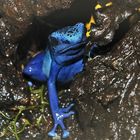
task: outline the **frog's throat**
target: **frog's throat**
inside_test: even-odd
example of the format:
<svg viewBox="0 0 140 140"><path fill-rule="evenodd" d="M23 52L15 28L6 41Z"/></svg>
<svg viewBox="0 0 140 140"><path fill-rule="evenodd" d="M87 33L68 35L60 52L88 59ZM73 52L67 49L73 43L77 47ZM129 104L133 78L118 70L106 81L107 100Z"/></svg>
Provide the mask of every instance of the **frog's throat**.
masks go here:
<svg viewBox="0 0 140 140"><path fill-rule="evenodd" d="M47 48L46 53L43 61L43 65L42 70L46 77L48 78L50 74L51 65L52 61L51 55L49 50Z"/></svg>

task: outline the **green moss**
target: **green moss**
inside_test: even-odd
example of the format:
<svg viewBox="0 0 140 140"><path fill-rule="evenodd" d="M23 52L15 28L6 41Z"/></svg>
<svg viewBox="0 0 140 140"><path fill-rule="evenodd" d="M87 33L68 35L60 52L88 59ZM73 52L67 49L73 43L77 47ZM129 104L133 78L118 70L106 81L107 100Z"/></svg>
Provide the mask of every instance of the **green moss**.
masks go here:
<svg viewBox="0 0 140 140"><path fill-rule="evenodd" d="M30 87L31 98L30 102L28 106L22 105L17 105L12 108L12 111L8 112L4 111L0 111L0 115L2 116L6 123L4 124L3 129L0 130L0 138L3 137L7 137L11 135L11 134L17 139L15 140L20 140L20 136L25 130L27 126L31 127L33 123L36 127L40 127L41 125L45 120L45 110L48 105L48 102L45 96L45 88L46 87L42 86L37 89L33 88ZM32 123L31 121L26 118L25 112L32 112L33 117L35 113L38 112L39 115L36 115L36 116Z"/></svg>

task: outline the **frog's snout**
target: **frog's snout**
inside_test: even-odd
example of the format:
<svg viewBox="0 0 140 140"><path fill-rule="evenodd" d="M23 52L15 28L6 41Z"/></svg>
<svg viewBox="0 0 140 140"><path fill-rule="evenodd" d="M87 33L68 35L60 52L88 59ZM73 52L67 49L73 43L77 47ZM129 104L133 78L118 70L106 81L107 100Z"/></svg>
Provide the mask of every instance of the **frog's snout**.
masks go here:
<svg viewBox="0 0 140 140"><path fill-rule="evenodd" d="M24 67L22 74L23 72L23 76L27 77L32 78L36 75L38 74L37 69L35 65L31 65L27 64L29 65L25 66L25 69Z"/></svg>
<svg viewBox="0 0 140 140"><path fill-rule="evenodd" d="M26 66L23 70L23 75L30 76L32 76L33 71L33 67L29 66Z"/></svg>
<svg viewBox="0 0 140 140"><path fill-rule="evenodd" d="M38 81L43 81L41 82L46 81L46 77L42 71L42 63L37 63L35 64L31 64L33 65L28 64L24 69L23 71L23 75L29 79L37 80Z"/></svg>
<svg viewBox="0 0 140 140"><path fill-rule="evenodd" d="M43 72L42 70L44 55L44 53L40 53L32 59L25 67L23 70L23 75L26 77L28 77L32 79L42 81L46 80L46 77Z"/></svg>

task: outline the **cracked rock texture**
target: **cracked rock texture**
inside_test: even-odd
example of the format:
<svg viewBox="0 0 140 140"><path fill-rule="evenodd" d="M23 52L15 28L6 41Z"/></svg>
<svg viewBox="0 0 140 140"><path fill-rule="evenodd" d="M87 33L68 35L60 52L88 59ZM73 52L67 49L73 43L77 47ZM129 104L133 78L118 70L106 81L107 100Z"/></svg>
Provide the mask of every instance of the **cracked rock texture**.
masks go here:
<svg viewBox="0 0 140 140"><path fill-rule="evenodd" d="M1 65L0 72L0 109L7 109L11 107L19 102L20 102L26 98L27 89L24 87L28 86L23 81L21 78L21 75L19 74L18 73L14 67L13 66L13 62L7 58L5 57L0 56L0 63L1 61L0 67Z"/></svg>
<svg viewBox="0 0 140 140"><path fill-rule="evenodd" d="M90 140L99 140L104 139L102 140L109 139L118 140L129 139L138 140L140 136L140 128L139 126L140 118L139 119L140 112L140 67L140 23L139 21L125 36L120 42L116 44L110 52L105 55L97 56L91 61L87 62L86 69L82 74L78 76L74 84L71 88L71 92L76 100L76 109L78 113L78 119L83 130L83 139L87 137Z"/></svg>
<svg viewBox="0 0 140 140"><path fill-rule="evenodd" d="M26 85L21 83L23 78L17 71L14 65L18 65L18 62L15 61L16 55L16 50L18 45L17 41L26 33L28 29L32 24L34 17L41 17L46 16L58 9L66 9L70 7L73 1L74 0L22 0L1 0L0 5L0 59L1 57L0 64L0 101L3 101L2 104L4 101L3 98L9 98L13 101L14 96L23 94L23 89L27 89L24 86ZM5 96L2 96L4 92ZM18 85L16 86L13 88L14 85Z"/></svg>
<svg viewBox="0 0 140 140"><path fill-rule="evenodd" d="M140 136L140 129L139 125L140 119L140 71L139 73L140 65L140 21L132 22L125 32L129 32L124 36L123 36L112 45L113 49L104 55L98 55L94 57L92 61L87 62L85 71L77 76L71 87L71 92L66 91L66 93L61 95L64 103L68 104L73 98L75 101L75 106L76 114L74 117L67 119L67 126L71 133L69 140L77 139L78 140L139 140ZM26 98L29 92L21 74L21 70L17 71L15 65L19 64L20 68L20 62L14 60L17 55L21 58L27 59L23 52L31 47L34 52L39 51L38 47L45 46L47 35L49 34L48 27L51 27L55 29L64 26L80 21L85 21L85 17L89 19L90 16L96 1L92 0L75 0L80 3L78 6L73 4L74 0L2 0L0 2L0 109L8 109L13 105L20 104L28 102L28 98ZM96 28L96 32L101 30L106 31L97 40L100 45L110 43L113 39L106 40L106 36L113 31L113 36L119 27L119 24L123 22L128 16L133 14L133 8L138 6L139 0L112 0L114 5L115 5L104 11L104 9L97 17L97 22L99 19L99 28ZM32 135L39 135L35 138L36 140L43 139L49 139L47 135L49 123L45 123L43 129L46 131L39 132L37 128L36 134L32 133ZM45 25L48 17L52 20L52 25L58 23L59 27L53 27L49 25ZM78 11L78 15L72 8L72 13L66 10L72 5ZM98 0L99 3L106 4L110 0ZM65 11L57 12L57 10L66 9L65 14L62 13ZM81 3L84 3L82 8L78 9ZM21 50L16 52L17 48L21 48ZM48 109L45 114L49 114ZM25 140L24 133L23 135L23 140ZM81 14L81 18L77 17ZM90 9L85 8L90 6ZM106 20L102 19L104 16ZM90 14L86 17L87 13ZM87 3L91 1L91 4ZM95 37L93 33L93 38ZM31 114L35 116L37 115Z"/></svg>
<svg viewBox="0 0 140 140"><path fill-rule="evenodd" d="M11 43L15 42L18 38L24 35L28 26L32 24L32 20L34 17L41 16L46 16L52 12L59 9L65 9L70 7L73 0L1 0L0 7L0 44L1 52L5 55L9 56L9 49L11 45Z"/></svg>

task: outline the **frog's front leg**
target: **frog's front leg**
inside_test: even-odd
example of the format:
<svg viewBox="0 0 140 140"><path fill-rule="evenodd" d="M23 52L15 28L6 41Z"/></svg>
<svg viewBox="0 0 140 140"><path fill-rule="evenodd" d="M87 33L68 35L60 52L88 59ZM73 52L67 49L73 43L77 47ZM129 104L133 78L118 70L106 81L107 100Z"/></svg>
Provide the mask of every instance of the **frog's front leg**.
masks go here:
<svg viewBox="0 0 140 140"><path fill-rule="evenodd" d="M53 137L57 136L56 130L58 125L61 127L62 131L63 132L62 137L65 138L69 136L69 133L64 124L63 120L73 114L74 114L74 112L70 110L73 105L71 105L66 108L60 108L59 105L58 96L57 94L56 83L59 72L61 69L61 67L53 61L51 67L50 75L49 76L47 84L48 82L48 89L50 105L53 118L54 122L54 125L52 129L48 134L49 136Z"/></svg>

